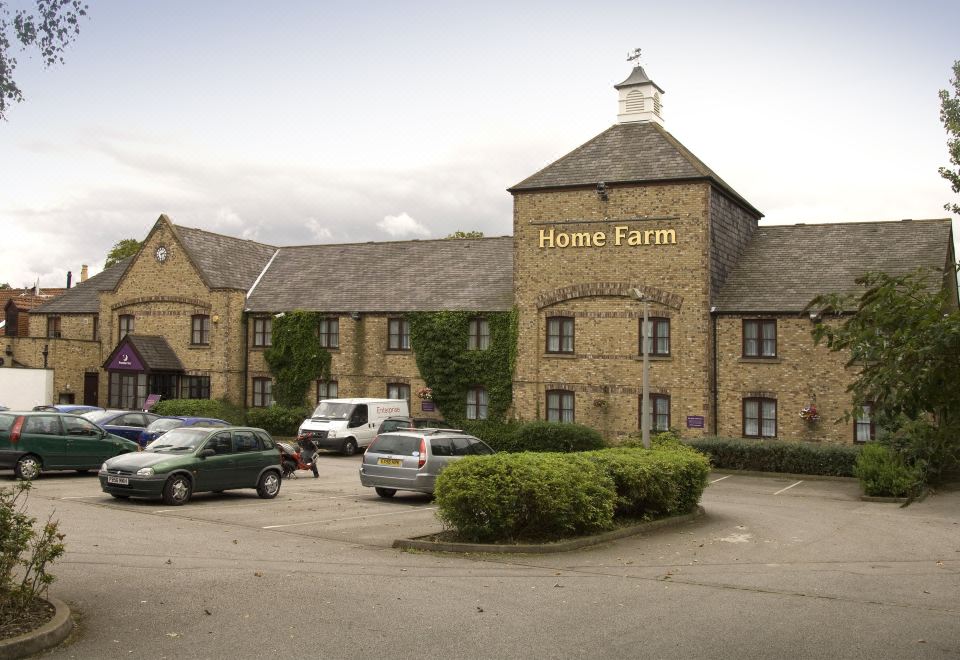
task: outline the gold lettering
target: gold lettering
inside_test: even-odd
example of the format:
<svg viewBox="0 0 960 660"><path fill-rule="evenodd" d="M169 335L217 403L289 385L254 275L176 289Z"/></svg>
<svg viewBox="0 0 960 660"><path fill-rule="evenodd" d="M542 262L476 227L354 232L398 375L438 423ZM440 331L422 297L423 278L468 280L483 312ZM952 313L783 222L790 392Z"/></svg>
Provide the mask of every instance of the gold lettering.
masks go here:
<svg viewBox="0 0 960 660"><path fill-rule="evenodd" d="M635 246L644 244L641 236L641 232L637 230L632 230L629 235L628 241L628 245Z"/></svg>
<svg viewBox="0 0 960 660"><path fill-rule="evenodd" d="M546 231L550 232L548 234L544 229L539 230L539 247L544 249L545 243L549 242L549 245L546 246L552 248L554 241L554 229L550 229Z"/></svg>
<svg viewBox="0 0 960 660"><path fill-rule="evenodd" d="M556 237L556 246L559 248L565 248L569 246L570 242L570 237L568 233L560 232Z"/></svg>
<svg viewBox="0 0 960 660"><path fill-rule="evenodd" d="M615 226L615 245L619 247L622 243L622 239L626 236L627 226Z"/></svg>
<svg viewBox="0 0 960 660"><path fill-rule="evenodd" d="M580 232L572 234L571 246L576 247L590 247L592 237L590 233L586 232Z"/></svg>
<svg viewBox="0 0 960 660"><path fill-rule="evenodd" d="M645 240L640 244L644 244L649 245L651 241L651 238L650 240L651 235L655 235L656 232L652 230L648 230L644 232L644 236Z"/></svg>
<svg viewBox="0 0 960 660"><path fill-rule="evenodd" d="M676 244L676 237L675 230L671 229L666 229L664 230L657 230L656 233L655 240L656 244Z"/></svg>
<svg viewBox="0 0 960 660"><path fill-rule="evenodd" d="M603 232L595 232L593 236L593 244L598 247L604 247L606 240L606 234Z"/></svg>

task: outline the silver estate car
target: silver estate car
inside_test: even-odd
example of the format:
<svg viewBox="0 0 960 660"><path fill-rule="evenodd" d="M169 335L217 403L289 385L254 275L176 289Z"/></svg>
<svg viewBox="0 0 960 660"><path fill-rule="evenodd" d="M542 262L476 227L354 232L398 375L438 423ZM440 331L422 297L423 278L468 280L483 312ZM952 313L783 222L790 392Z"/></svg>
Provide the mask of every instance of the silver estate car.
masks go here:
<svg viewBox="0 0 960 660"><path fill-rule="evenodd" d="M457 429L410 428L379 434L364 453L359 473L362 486L374 487L378 495L385 498L393 497L398 489L432 494L437 476L449 463L470 455L487 455L495 453L486 443Z"/></svg>

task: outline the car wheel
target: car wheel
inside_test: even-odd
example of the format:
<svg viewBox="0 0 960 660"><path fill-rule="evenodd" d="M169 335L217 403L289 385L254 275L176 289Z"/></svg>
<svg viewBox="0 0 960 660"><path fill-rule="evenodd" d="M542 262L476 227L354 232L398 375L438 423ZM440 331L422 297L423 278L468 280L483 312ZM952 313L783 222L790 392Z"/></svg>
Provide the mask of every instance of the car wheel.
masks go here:
<svg viewBox="0 0 960 660"><path fill-rule="evenodd" d="M355 455L358 449L357 443L354 439L350 438L345 441L343 446L342 453L347 456L351 456Z"/></svg>
<svg viewBox="0 0 960 660"><path fill-rule="evenodd" d="M397 493L396 489L380 487L375 487L375 490L378 495L383 498L391 498Z"/></svg>
<svg viewBox="0 0 960 660"><path fill-rule="evenodd" d="M29 481L35 479L40 475L42 468L42 464L38 456L32 455L26 455L19 458L14 467L14 473L17 478Z"/></svg>
<svg viewBox="0 0 960 660"><path fill-rule="evenodd" d="M110 493L112 497L119 499L129 499L130 495L114 493Z"/></svg>
<svg viewBox="0 0 960 660"><path fill-rule="evenodd" d="M192 485L189 479L185 475L180 474L170 477L164 486L162 495L164 503L170 506L179 506L185 504L190 500L192 493Z"/></svg>
<svg viewBox="0 0 960 660"><path fill-rule="evenodd" d="M283 460L281 466L282 472L282 476L285 478L289 477L296 471L296 466L294 462L287 460Z"/></svg>
<svg viewBox="0 0 960 660"><path fill-rule="evenodd" d="M257 485L257 493L261 498L270 499L276 497L279 492L281 483L281 476L274 470L269 470L261 475Z"/></svg>

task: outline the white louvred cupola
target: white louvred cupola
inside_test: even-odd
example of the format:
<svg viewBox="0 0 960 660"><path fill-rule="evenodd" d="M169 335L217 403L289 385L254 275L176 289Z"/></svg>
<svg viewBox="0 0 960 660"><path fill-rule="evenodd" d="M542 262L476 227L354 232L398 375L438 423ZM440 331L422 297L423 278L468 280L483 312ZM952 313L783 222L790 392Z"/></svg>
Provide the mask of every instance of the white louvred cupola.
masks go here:
<svg viewBox="0 0 960 660"><path fill-rule="evenodd" d="M619 91L619 102L618 123L653 122L663 125L662 112L662 95L666 92L647 76L642 66L637 64L627 79L613 87ZM632 60L639 58L639 48L627 59Z"/></svg>

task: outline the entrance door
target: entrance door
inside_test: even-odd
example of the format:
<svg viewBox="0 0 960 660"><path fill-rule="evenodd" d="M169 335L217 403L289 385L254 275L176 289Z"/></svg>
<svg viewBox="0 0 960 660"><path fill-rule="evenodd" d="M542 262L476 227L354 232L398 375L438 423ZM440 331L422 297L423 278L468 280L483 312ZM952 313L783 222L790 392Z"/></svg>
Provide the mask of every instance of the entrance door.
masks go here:
<svg viewBox="0 0 960 660"><path fill-rule="evenodd" d="M98 392L99 374L95 372L84 374L83 405L98 406Z"/></svg>

